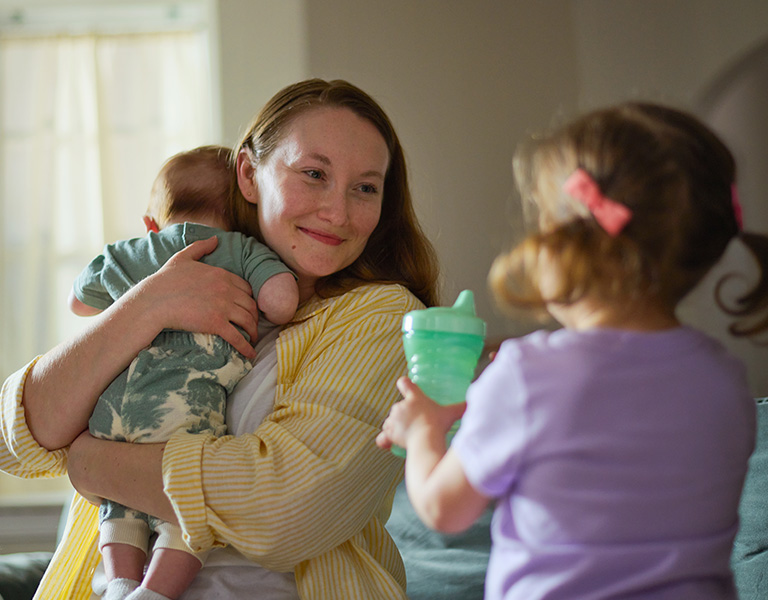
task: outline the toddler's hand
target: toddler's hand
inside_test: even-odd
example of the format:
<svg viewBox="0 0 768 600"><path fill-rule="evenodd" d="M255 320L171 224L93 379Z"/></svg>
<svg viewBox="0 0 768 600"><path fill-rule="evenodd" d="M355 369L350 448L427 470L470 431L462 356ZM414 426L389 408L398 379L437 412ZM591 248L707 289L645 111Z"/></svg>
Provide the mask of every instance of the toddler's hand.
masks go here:
<svg viewBox="0 0 768 600"><path fill-rule="evenodd" d="M396 384L404 399L393 406L388 417L383 424L381 433L376 437L376 442L381 448L388 449L394 444L404 448L408 448L408 440L414 435L435 433L444 437L453 423L461 417L466 407L465 403L441 406L426 396L420 388L406 377L401 377Z"/></svg>

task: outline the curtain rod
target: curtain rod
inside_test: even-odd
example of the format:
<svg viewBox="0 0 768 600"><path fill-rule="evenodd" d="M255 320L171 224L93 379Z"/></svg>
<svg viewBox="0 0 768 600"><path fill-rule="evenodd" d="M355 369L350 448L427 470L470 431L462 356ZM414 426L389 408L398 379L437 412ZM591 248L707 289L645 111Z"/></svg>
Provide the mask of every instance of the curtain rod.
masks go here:
<svg viewBox="0 0 768 600"><path fill-rule="evenodd" d="M195 29L205 25L207 19L205 3L199 0L173 2L89 4L74 5L22 6L0 8L0 34L20 35L70 33L93 33L123 31L142 32Z"/></svg>

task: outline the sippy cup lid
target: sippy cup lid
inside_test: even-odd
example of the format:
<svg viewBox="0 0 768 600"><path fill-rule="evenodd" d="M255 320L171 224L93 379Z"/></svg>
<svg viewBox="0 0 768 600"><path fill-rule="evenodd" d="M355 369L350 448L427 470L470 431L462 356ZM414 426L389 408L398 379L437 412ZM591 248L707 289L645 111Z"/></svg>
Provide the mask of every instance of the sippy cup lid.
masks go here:
<svg viewBox="0 0 768 600"><path fill-rule="evenodd" d="M426 309L412 311L405 314L402 323L402 331L406 333L417 330L426 331L440 331L475 335L484 337L486 326L484 321L476 316L473 292L469 290L464 290L460 294L452 307L433 307Z"/></svg>

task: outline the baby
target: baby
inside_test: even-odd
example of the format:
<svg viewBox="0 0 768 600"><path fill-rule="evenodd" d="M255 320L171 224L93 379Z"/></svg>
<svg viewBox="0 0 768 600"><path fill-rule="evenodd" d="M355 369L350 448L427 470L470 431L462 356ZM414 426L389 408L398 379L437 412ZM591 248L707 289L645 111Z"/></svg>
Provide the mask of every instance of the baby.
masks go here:
<svg viewBox="0 0 768 600"><path fill-rule="evenodd" d="M83 317L100 313L142 279L154 273L177 252L197 240L218 237L218 247L202 261L224 268L249 281L260 312L259 331L285 324L293 317L298 305L298 289L294 275L270 249L253 238L230 230L229 207L233 174L227 147L206 146L172 156L163 166L152 187L149 207L144 220L148 236L110 244L76 279L69 301L72 312ZM166 442L178 428L220 436L226 432L225 399L253 365L222 338L207 334L168 330L161 333L108 387L97 402L88 426L92 435L104 439L143 443ZM195 553L185 544L179 527L105 499L100 506L100 544L108 583L104 600L176 599L187 588L203 564L205 557ZM143 575L151 533L157 533L150 562L151 582Z"/></svg>

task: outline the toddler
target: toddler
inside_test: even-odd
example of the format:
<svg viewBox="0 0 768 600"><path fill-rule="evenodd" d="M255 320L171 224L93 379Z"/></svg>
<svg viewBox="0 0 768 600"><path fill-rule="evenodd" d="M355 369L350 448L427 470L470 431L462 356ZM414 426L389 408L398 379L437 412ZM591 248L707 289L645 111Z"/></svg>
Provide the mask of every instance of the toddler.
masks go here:
<svg viewBox="0 0 768 600"><path fill-rule="evenodd" d="M404 399L393 407L376 442L385 449L393 443L407 448L406 487L415 510L428 526L450 533L465 529L493 502L492 546L485 586L486 598L510 600L685 599L736 599L729 559L738 524L738 503L755 435L755 402L749 395L744 367L715 341L677 322L676 305L719 259L734 237L750 248L761 268L760 283L731 306L718 294L717 303L738 319L731 330L737 335L754 335L768 328L764 309L768 300L768 238L742 231L733 156L715 134L693 117L676 109L650 104L632 103L593 112L522 149L515 156L515 175L522 197L538 211L538 230L494 262L489 279L496 298L502 307L547 311L564 327L556 331L541 331L503 343L493 361L470 388L459 431L447 452L443 437L453 421L461 416L465 406L441 407L430 400L406 377L397 382Z"/></svg>
<svg viewBox="0 0 768 600"><path fill-rule="evenodd" d="M230 186L234 178L227 147L207 146L175 155L164 164L153 185L148 212L144 219L148 236L111 244L78 276L70 296L70 308L81 317L100 312L145 277L155 272L175 253L195 241L217 236L218 247L202 261L226 269L249 281L262 318L258 329L288 323L298 306L298 287L294 276L273 251L252 238L230 230ZM226 433L225 404L227 396L253 365L218 335L165 330L112 382L99 399L89 423L90 433L98 438L143 443L167 441L175 430L184 428L192 432L208 431L217 437ZM108 583L104 600L176 598L187 588L205 560L185 544L179 527L105 499L100 506L100 544ZM158 533L148 570L152 577L143 577L149 538L152 532Z"/></svg>

